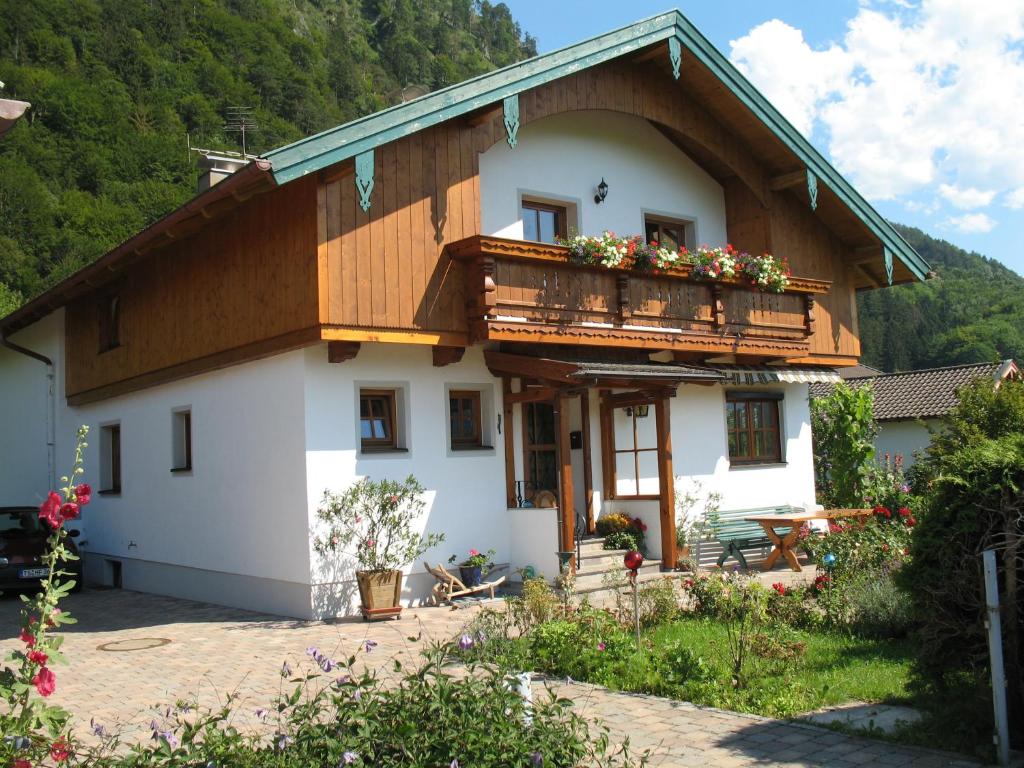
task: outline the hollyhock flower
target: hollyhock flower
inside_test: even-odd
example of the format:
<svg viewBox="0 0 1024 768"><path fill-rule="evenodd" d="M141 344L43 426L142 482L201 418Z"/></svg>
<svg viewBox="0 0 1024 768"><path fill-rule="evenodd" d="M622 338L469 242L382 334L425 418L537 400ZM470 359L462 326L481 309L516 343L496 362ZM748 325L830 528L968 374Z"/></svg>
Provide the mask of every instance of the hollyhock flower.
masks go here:
<svg viewBox="0 0 1024 768"><path fill-rule="evenodd" d="M32 684L36 687L37 692L44 698L49 696L54 692L55 688L56 677L53 672L46 667L42 667L31 680Z"/></svg>
<svg viewBox="0 0 1024 768"><path fill-rule="evenodd" d="M68 759L70 752L67 742L62 739L59 739L50 746L50 757L56 762L62 762Z"/></svg>
<svg viewBox="0 0 1024 768"><path fill-rule="evenodd" d="M26 628L22 628L19 635L19 639L26 644L29 648L33 648L36 644L36 639L29 629Z"/></svg>
<svg viewBox="0 0 1024 768"><path fill-rule="evenodd" d="M80 509L78 504L73 502L67 502L62 505L60 509L60 516L65 521L76 519L80 513Z"/></svg>
<svg viewBox="0 0 1024 768"><path fill-rule="evenodd" d="M45 521L54 529L60 527L61 523L60 509L63 501L58 493L51 491L44 502L40 506L39 519Z"/></svg>
<svg viewBox="0 0 1024 768"><path fill-rule="evenodd" d="M776 591L780 595L786 595L786 588L784 584L780 582L772 584L772 589Z"/></svg>
<svg viewBox="0 0 1024 768"><path fill-rule="evenodd" d="M27 655L28 660L33 663L41 666L45 666L48 660L47 654L38 650L32 650Z"/></svg>
<svg viewBox="0 0 1024 768"><path fill-rule="evenodd" d="M90 501L92 491L91 486L87 483L81 483L74 488L74 495L79 506L86 506Z"/></svg>

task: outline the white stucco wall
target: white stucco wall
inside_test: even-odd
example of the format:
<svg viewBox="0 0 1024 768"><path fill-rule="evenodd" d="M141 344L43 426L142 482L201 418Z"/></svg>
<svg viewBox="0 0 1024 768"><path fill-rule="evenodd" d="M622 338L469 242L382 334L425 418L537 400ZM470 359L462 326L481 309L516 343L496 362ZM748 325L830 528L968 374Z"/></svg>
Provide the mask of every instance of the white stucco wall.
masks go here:
<svg viewBox="0 0 1024 768"><path fill-rule="evenodd" d="M423 560L446 564L451 555L467 556L469 548L496 550L495 563L510 563L509 517L505 513L504 437L496 431L500 407L500 382L484 367L482 348L468 348L461 362L443 367L432 366L430 346L364 345L355 359L339 364L328 364L325 345L305 350L305 407L308 514L312 530L323 530L315 514L325 489L341 490L360 477L403 479L412 472L426 489L426 512L420 524L421 531L445 533L446 541L408 567L403 600L414 603L426 597L434 581L424 571ZM358 395L359 387L403 387L407 402L398 420L405 423L407 452L392 454L359 454ZM481 420L491 428L493 449L450 453L446 429L448 414L446 383L468 388L493 388L490 408L483 397ZM314 604L318 613L353 611L357 604L354 585L354 563L348 558L322 560L309 546L313 562Z"/></svg>
<svg viewBox="0 0 1024 768"><path fill-rule="evenodd" d="M892 457L903 455L905 468L914 464L916 460L915 453L924 451L931 444L931 432L941 428L941 420L932 419L919 421L888 421L878 423L878 433L875 440L876 456L881 462L887 452Z"/></svg>
<svg viewBox="0 0 1024 768"><path fill-rule="evenodd" d="M644 212L696 222L696 243L726 244L726 222L723 188L643 118L607 111L581 111L550 116L523 126L515 149L500 141L480 156L481 225L483 233L519 239L524 237L519 205L522 194L565 201L577 207L579 221L568 221L570 233L597 234L606 229L625 236L644 232ZM594 204L596 188L603 176L610 190L603 204Z"/></svg>

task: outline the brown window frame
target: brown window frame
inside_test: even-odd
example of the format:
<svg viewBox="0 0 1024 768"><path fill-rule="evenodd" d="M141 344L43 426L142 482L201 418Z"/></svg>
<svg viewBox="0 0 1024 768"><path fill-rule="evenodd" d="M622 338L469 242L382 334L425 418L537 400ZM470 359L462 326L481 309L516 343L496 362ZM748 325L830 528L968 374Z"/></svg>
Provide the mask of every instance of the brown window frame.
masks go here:
<svg viewBox="0 0 1024 768"><path fill-rule="evenodd" d="M449 400L449 423L451 446L453 450L477 448L483 448L481 414L481 392L477 390L449 390L448 394ZM471 400L471 419L473 427L473 435L456 437L454 426L451 421L451 408L453 400L458 400L459 417L455 423L463 424L462 400Z"/></svg>
<svg viewBox="0 0 1024 768"><path fill-rule="evenodd" d="M118 292L108 292L102 296L98 303L99 339L99 354L121 347L121 299Z"/></svg>
<svg viewBox="0 0 1024 768"><path fill-rule="evenodd" d="M554 486L550 488L542 487L536 479L531 476L531 464L530 459L531 453L554 453L556 468L558 457L557 432L557 421L554 417L554 403L549 401L522 403L523 465L523 478L524 484L533 485L534 495L539 491L548 490L557 496L559 492L558 484L557 469L555 473ZM529 433L529 422L536 406L545 406L552 409L553 421L553 431L556 441L549 443L538 443L532 442ZM532 497L527 497L524 490L524 498L532 499ZM535 435L538 430L534 429Z"/></svg>
<svg viewBox="0 0 1024 768"><path fill-rule="evenodd" d="M377 452L398 450L396 426L397 428L397 399L395 390L385 389L359 389L359 431L361 446L361 452ZM382 418L386 419L385 428L385 438L367 438L362 436L362 424L366 421L371 421L375 418L372 407L369 408L370 417L362 416L364 400L383 400L386 406L383 410ZM371 434L373 429L371 424Z"/></svg>
<svg viewBox="0 0 1024 768"><path fill-rule="evenodd" d="M567 206L527 199L521 200L521 214L524 218L524 239L525 237L525 215L528 210L538 213L542 211L551 212L555 214L555 237L565 239L567 236L568 208ZM540 234L540 223L538 217L537 226L538 237ZM546 242L541 240L531 241L532 242Z"/></svg>
<svg viewBox="0 0 1024 768"><path fill-rule="evenodd" d="M191 410L181 410L179 411L174 411L175 429L179 426L177 422L180 418L181 421L184 461L182 465L172 467L171 472L186 472L191 471L193 467L192 460L192 433Z"/></svg>
<svg viewBox="0 0 1024 768"><path fill-rule="evenodd" d="M692 222L688 222L684 220L677 220L653 214L644 214L644 233L645 239L649 242L656 239L659 244L662 242L661 232L663 227L673 227L678 229L680 235L678 245L681 247L687 247L688 233L688 227L692 226ZM658 226L659 238L653 238L648 234L648 230L652 224Z"/></svg>
<svg viewBox="0 0 1024 768"><path fill-rule="evenodd" d="M784 463L782 454L781 415L779 404L783 398L782 393L726 392L725 408L727 449L730 464L740 466L776 464ZM754 427L753 406L768 407L769 417L767 426ZM768 438L765 442L769 445L770 453L756 454L756 433L761 433ZM734 416L734 427L729 427L729 410L736 411L739 404L745 405L743 424L738 424L739 419ZM739 435L745 435L749 451L745 453L733 452L732 442L738 447L740 443ZM735 442L731 439L735 435Z"/></svg>
<svg viewBox="0 0 1024 768"><path fill-rule="evenodd" d="M606 497L610 499L643 500L651 500L660 498L660 494L640 494L639 489L640 472L639 467L639 453L658 452L657 439L654 448L638 448L636 420L640 418L655 418L654 412L655 402L636 402L629 406L614 406L607 402L602 402L601 407L602 430L605 435L609 457L605 464ZM633 444L632 448L618 448L615 442L614 419L614 411L618 408L632 407ZM634 493L620 493L618 489L617 466L617 455L632 453L634 468ZM647 406L649 415L643 417L637 416L637 408Z"/></svg>
<svg viewBox="0 0 1024 768"><path fill-rule="evenodd" d="M108 488L102 488L99 493L105 495L115 495L120 494L122 489L121 456L121 424L102 425L101 429L107 432L107 444L108 454L107 459L110 471L110 484Z"/></svg>

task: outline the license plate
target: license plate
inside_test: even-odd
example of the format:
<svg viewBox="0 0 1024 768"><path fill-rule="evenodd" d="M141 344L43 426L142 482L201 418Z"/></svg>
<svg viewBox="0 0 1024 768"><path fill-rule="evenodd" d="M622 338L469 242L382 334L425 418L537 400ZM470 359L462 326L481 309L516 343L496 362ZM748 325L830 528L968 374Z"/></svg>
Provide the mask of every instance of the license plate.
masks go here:
<svg viewBox="0 0 1024 768"><path fill-rule="evenodd" d="M19 578L25 579L46 577L48 574L48 568L43 567L41 568L31 568L21 569L19 572Z"/></svg>

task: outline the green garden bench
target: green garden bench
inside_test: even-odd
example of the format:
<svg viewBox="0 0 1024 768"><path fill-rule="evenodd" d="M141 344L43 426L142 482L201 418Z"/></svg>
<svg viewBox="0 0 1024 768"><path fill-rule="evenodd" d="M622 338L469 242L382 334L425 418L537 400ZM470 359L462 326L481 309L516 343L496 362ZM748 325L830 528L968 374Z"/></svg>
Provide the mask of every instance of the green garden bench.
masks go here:
<svg viewBox="0 0 1024 768"><path fill-rule="evenodd" d="M718 567L722 567L730 557L736 558L744 569L748 568L747 561L741 550L745 548L764 547L772 545L763 528L759 523L744 518L757 515L771 515L788 516L803 510L789 505L773 507L719 511L705 519L705 528L721 545L723 550L717 561ZM781 536L784 529L778 529Z"/></svg>

